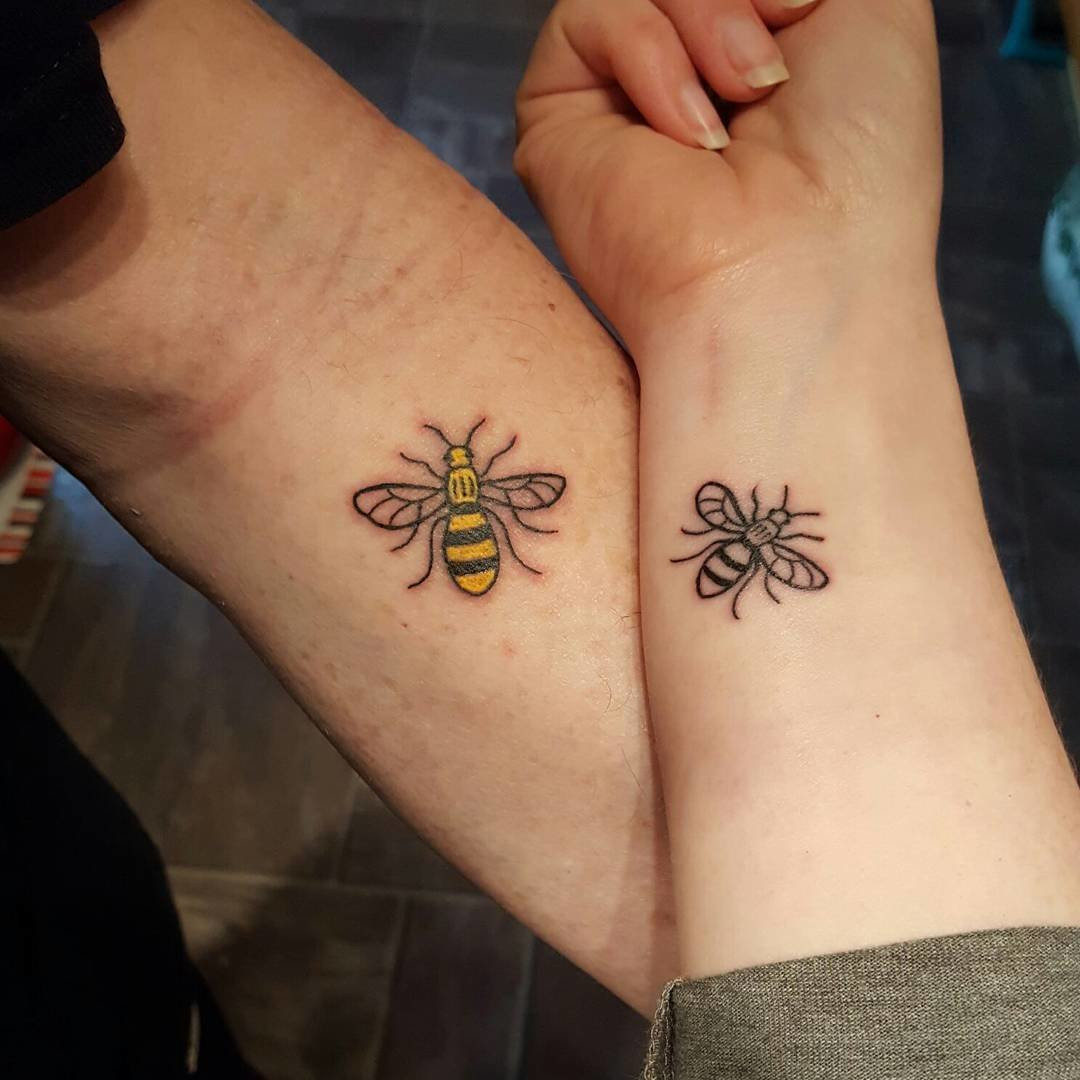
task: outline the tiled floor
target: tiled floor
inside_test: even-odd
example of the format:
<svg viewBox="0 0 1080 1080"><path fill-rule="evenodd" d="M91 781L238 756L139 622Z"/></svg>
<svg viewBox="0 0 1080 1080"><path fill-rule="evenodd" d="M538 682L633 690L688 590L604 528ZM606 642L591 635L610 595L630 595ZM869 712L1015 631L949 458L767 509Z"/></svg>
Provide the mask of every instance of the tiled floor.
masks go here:
<svg viewBox="0 0 1080 1080"><path fill-rule="evenodd" d="M152 562L73 480L62 473L29 556L17 567L0 569L0 638L80 745L125 794L165 853L189 939L251 1059L273 1080L456 1080L567 1080L633 1077L641 1058L644 1024L481 896L396 819L321 739L218 612ZM942 289L989 516L1008 580L1050 694L1076 754L1080 749L1080 367L1062 327L1042 297L1037 261L1045 208L1076 151L1062 73L1001 61L994 50L1004 28L998 0L940 0L948 163L941 263ZM266 0L266 6L394 118L479 185L551 255L554 246L510 170L513 90L547 3L534 0Z"/></svg>

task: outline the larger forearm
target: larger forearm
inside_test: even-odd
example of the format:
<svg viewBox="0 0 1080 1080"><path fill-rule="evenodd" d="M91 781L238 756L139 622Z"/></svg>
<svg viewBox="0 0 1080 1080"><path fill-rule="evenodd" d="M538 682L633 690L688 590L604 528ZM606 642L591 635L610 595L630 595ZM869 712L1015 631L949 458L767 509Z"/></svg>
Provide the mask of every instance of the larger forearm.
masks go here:
<svg viewBox="0 0 1080 1080"><path fill-rule="evenodd" d="M753 321L751 310L663 344L665 363L652 362L642 386L642 550L646 659L672 829L680 928L687 965L695 973L966 929L1080 920L1076 838L1080 812L1075 783L1038 686L986 532L940 313L929 293L889 307L823 298L801 320L788 314ZM755 492L762 528L739 539L702 519L693 496L707 480L727 484L752 519ZM669 560L705 549L698 558L674 566ZM741 336L744 321L760 332ZM680 525L704 535L681 536Z"/></svg>
<svg viewBox="0 0 1080 1080"><path fill-rule="evenodd" d="M102 30L105 66L130 132L124 155L79 198L16 232L39 252L30 266L8 246L10 288L0 310L7 402L46 445L76 464L119 518L151 548L228 611L336 743L444 852L552 942L642 1009L673 967L666 861L641 683L634 569L635 404L632 380L620 355L545 261L485 200L367 106L292 41L242 4L155 1L120 11ZM499 582L482 598L463 592L435 532L435 568L423 587L407 588L424 571L430 533L392 554L403 533L380 532L353 507L355 490L382 481L441 482L399 456L402 451L442 471L445 446L421 424L437 425L457 440L483 416L476 464L517 436L500 472L551 471L567 477L566 494L532 523L559 533L538 537L504 514L510 535L490 520L501 558ZM75 233L48 223L78 218ZM447 529L446 512L428 524Z"/></svg>

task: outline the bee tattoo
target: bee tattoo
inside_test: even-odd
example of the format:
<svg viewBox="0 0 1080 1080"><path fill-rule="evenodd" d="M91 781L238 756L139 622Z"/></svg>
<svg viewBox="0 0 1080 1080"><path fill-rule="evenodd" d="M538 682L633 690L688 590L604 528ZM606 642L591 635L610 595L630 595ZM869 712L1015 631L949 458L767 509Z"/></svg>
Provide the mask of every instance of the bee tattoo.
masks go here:
<svg viewBox="0 0 1080 1080"><path fill-rule="evenodd" d="M440 429L427 423L421 426L439 437L446 446L443 470L437 470L426 461L400 453L403 460L424 470L438 481L438 486L405 482L380 483L360 489L353 497L354 508L377 527L389 530L408 530L408 536L391 551L407 548L422 527L427 527L428 557L425 573L407 587L414 588L426 582L433 569L436 531L442 528L442 554L450 580L467 596L482 596L494 586L500 570L500 549L494 525L500 528L509 554L526 570L537 575L542 572L524 562L515 551L504 513L525 530L548 535L558 531L534 526L521 516L553 506L565 492L566 478L555 473L524 473L489 479L493 464L516 445L516 434L502 449L493 454L481 472L475 469L471 441L485 420L479 420L461 442L451 442Z"/></svg>
<svg viewBox="0 0 1080 1080"><path fill-rule="evenodd" d="M690 556L670 559L671 563L682 563L704 557L697 574L696 589L698 597L708 599L734 591L731 607L733 616L738 619L738 601L747 587L762 572L765 591L774 602L781 603L770 584L777 583L798 590L820 590L830 582L827 573L812 560L789 546L787 541L798 540L824 541L824 537L801 532L785 532L793 518L804 516L820 516L819 512L793 512L787 509L788 487L784 487L780 506L761 513L756 487L751 491L752 513L747 517L733 491L719 482L711 481L702 485L695 495L695 506L698 514L708 527L700 530L680 529L687 536L712 536L710 544Z"/></svg>

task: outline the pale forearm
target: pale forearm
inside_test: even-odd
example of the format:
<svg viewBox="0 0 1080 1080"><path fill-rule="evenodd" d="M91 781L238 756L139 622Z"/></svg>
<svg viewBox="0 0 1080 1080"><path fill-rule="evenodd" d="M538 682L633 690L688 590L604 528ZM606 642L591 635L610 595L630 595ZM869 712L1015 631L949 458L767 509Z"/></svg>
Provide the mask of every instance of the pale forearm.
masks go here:
<svg viewBox="0 0 1080 1080"><path fill-rule="evenodd" d="M669 808L684 962L692 974L974 928L1080 921L1080 799L1005 591L983 518L944 330L931 289L908 300L866 304L860 293L820 298L802 319L790 311L754 324L752 301L732 319L688 320L664 346L666 363L650 363L642 390L642 579L647 669ZM769 574L769 545L719 548L749 569L742 575L720 558L708 565L718 577L744 580L758 566L731 615L737 586L700 599L695 579L709 556L671 565L722 534L681 535L678 528L709 529L695 509L694 494L707 480L727 484L750 516L755 484L762 518L787 497L787 510L820 512L786 522L777 541L811 560L829 579Z"/></svg>

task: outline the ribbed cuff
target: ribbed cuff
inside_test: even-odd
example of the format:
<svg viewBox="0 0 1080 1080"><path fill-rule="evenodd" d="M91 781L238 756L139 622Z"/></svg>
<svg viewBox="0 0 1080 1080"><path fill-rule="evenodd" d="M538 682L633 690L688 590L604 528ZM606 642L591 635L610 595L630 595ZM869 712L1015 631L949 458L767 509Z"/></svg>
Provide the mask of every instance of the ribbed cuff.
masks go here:
<svg viewBox="0 0 1080 1080"><path fill-rule="evenodd" d="M707 979L677 981L665 989L654 1025L643 1080L1059 1080L1080 1076L1080 928L1024 927L947 936L761 966Z"/></svg>

